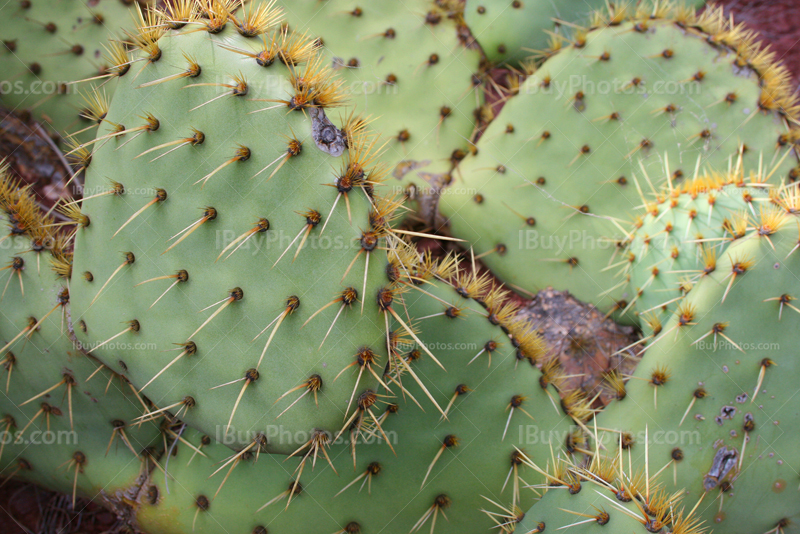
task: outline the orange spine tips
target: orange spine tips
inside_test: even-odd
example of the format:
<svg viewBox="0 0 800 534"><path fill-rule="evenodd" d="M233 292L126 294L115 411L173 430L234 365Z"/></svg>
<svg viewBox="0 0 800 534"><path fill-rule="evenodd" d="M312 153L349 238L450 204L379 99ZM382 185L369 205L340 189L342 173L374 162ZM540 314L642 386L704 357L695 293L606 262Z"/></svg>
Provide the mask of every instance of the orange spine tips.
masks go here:
<svg viewBox="0 0 800 534"><path fill-rule="evenodd" d="M323 380L320 375L316 374L310 376L306 383L306 387L309 392L315 393L321 391L323 384Z"/></svg>
<svg viewBox="0 0 800 534"><path fill-rule="evenodd" d="M205 140L205 135L202 131L192 128L193 135L187 140L192 146L201 145Z"/></svg>
<svg viewBox="0 0 800 534"><path fill-rule="evenodd" d="M690 303L683 303L676 309L676 314L678 317L678 325L683 326L690 325L694 319L696 311L696 307Z"/></svg>
<svg viewBox="0 0 800 534"><path fill-rule="evenodd" d="M379 307L382 311L386 311L390 309L393 303L394 299L394 293L392 289L384 287L378 291L377 298L377 302Z"/></svg>
<svg viewBox="0 0 800 534"><path fill-rule="evenodd" d="M242 145L239 145L235 152L234 159L237 161L246 161L250 158L251 154L251 150L247 147Z"/></svg>
<svg viewBox="0 0 800 534"><path fill-rule="evenodd" d="M527 398L521 395L514 395L511 399L510 404L509 402L510 407L515 408L522 406L526 399Z"/></svg>
<svg viewBox="0 0 800 534"><path fill-rule="evenodd" d="M247 4L242 3L243 12L240 19L239 19L230 14L230 18L234 21L238 33L244 37L249 38L256 37L265 33L281 22L282 16L282 12L281 8L275 8L273 2L254 4Z"/></svg>
<svg viewBox="0 0 800 534"><path fill-rule="evenodd" d="M295 296L289 296L286 301L286 312L290 314L297 310L300 305L300 301L299 297Z"/></svg>
<svg viewBox="0 0 800 534"><path fill-rule="evenodd" d="M335 185L339 193L345 194L350 192L357 183L361 180L363 180L363 172L359 172L355 177L351 173L349 168L345 173L340 176L336 177Z"/></svg>
<svg viewBox="0 0 800 534"><path fill-rule="evenodd" d="M368 366L376 362L377 356L371 348L367 347L360 347L356 354L356 361L360 368L361 367Z"/></svg>
<svg viewBox="0 0 800 534"><path fill-rule="evenodd" d="M270 223L268 219L264 218L260 218L257 223L255 229L256 232L261 233L268 231L270 227Z"/></svg>
<svg viewBox="0 0 800 534"><path fill-rule="evenodd" d="M287 145L287 150L286 152L288 156L292 157L300 155L302 151L303 146L302 142L296 139L291 139Z"/></svg>

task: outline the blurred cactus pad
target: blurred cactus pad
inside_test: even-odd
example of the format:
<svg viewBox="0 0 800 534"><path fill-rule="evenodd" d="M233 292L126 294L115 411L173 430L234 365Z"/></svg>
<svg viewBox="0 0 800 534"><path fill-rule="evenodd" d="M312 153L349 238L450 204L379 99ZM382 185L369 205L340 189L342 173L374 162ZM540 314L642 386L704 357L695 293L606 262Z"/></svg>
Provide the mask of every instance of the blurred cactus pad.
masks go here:
<svg viewBox="0 0 800 534"><path fill-rule="evenodd" d="M49 128L76 195L48 208L35 184L24 183L6 161L0 168L0 365L0 482L23 480L67 495L72 509L86 498L100 503L117 516L117 532L282 534L569 533L786 534L800 532L800 454L797 447L800 320L800 105L789 74L757 36L715 7L672 3L421 0L173 0L156 4L110 0L25 0L0 7L0 104Z"/></svg>

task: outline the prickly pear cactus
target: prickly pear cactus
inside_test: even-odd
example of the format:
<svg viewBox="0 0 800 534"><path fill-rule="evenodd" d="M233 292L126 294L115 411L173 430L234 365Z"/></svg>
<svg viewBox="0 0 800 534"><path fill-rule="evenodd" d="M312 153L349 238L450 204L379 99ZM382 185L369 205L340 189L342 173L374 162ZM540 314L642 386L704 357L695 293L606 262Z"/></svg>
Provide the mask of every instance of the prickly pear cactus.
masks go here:
<svg viewBox="0 0 800 534"><path fill-rule="evenodd" d="M380 299L386 280L387 250L399 239L386 236L395 203L374 193L384 174L374 163L376 142L354 118L340 130L326 117L343 102L339 84L307 38L278 30L279 12L266 5L253 4L235 15L224 10L190 16L182 28L143 31L134 76L121 78L105 122L112 127L95 140L81 211L91 222L77 231L74 312L76 335L85 349L128 378L161 409L170 409L187 422L233 446L245 446L257 430L267 433L270 451L291 452L294 445L282 442L281 432L335 430L355 404L355 390L378 385L377 373L365 371L363 364L386 365L385 330L391 316Z"/></svg>
<svg viewBox="0 0 800 534"><path fill-rule="evenodd" d="M143 504L138 516L142 528L155 532L216 532L221 524L231 531L263 532L257 528L343 532L459 532L488 530L494 525L487 500L527 508L538 498L527 485L545 481L539 471L522 463L523 453L544 466L567 453L562 450L568 443L572 454L580 458L582 430L570 425L558 402L558 369L550 366L546 379L530 362L542 357L538 337L524 332L507 314L512 308L501 305L499 290L483 298L486 282L467 273L453 273L452 266L420 266L413 277L424 283L409 287L404 301L421 338L436 355L444 370L401 329L391 336L393 363L380 375L388 388L359 392L359 409L353 420L343 424L341 436L311 435L306 443L297 443L292 458L267 453L258 441L234 454L222 445L209 444L200 448L209 458L195 458L193 450L180 444L169 471L181 484L171 484L167 494L160 479L154 479L158 501ZM203 438L195 433L186 433L186 439L197 448ZM254 491L240 491L256 480L262 481ZM431 394L442 412L424 402ZM456 274L453 286L438 280ZM503 329L515 335L512 342Z"/></svg>
<svg viewBox="0 0 800 534"><path fill-rule="evenodd" d="M614 532L639 533L669 532L681 534L701 534L707 530L691 508L693 503L683 498L680 492L672 493L665 490L661 478L667 475L657 473L631 472L625 464L624 454L609 457L596 450L591 462L584 466L562 461L548 472L548 487L540 500L524 514L519 511L506 510L506 515L498 518L498 522L506 525L506 532L511 532L510 526L516 527L514 531L530 533L569 529L583 533L609 532L608 525Z"/></svg>
<svg viewBox="0 0 800 534"><path fill-rule="evenodd" d="M730 243L743 237L752 224L751 218L779 209L772 203L782 195L777 189L769 187L765 181L766 175L752 174L748 177L732 172L719 174L707 174L687 180L676 186L669 185L635 215L630 241L617 266L623 279L629 280L629 290L632 295L627 307L635 307L637 314L648 316L649 321L666 322L680 303L681 298L696 281L714 271L717 259L722 256Z"/></svg>
<svg viewBox="0 0 800 534"><path fill-rule="evenodd" d="M613 451L621 443L634 468L662 473L667 492L683 489L689 502L704 498L695 513L711 528L731 533L780 530L800 520L797 474L800 462L792 431L800 422L800 412L790 398L799 372L797 360L788 347L795 346L799 314L794 302L800 265L796 211L796 201L756 217L746 236L731 244L719 259L715 270L700 280L682 302L659 336L651 343L633 377L627 383L625 398L608 406L596 419L608 450ZM764 513L749 513L755 506Z"/></svg>
<svg viewBox="0 0 800 534"><path fill-rule="evenodd" d="M5 277L2 296L3 313L0 322L0 360L3 366L2 393L0 397L0 476L31 481L72 496L74 504L77 495L99 500L122 515L127 513L127 502L134 499L158 456L159 427L152 423L135 425L143 407L143 401L137 397L127 381L103 368L100 363L79 351L71 341L70 288L62 267L69 267L69 256L64 250L65 243L52 232L53 219L40 215L32 196L7 177L4 168L0 188L0 203L11 232L2 238L0 261Z"/></svg>
<svg viewBox="0 0 800 534"><path fill-rule="evenodd" d="M479 74L480 53L464 23L458 2L436 2L429 0L414 0L410 2L354 2L350 0L302 0L283 2L290 27L320 39L325 49L324 56L339 72L356 111L371 118L371 127L382 133L386 147L381 159L389 168L390 176L386 183L417 198L429 193L448 182L451 167L467 154L483 100L482 78Z"/></svg>
<svg viewBox="0 0 800 534"><path fill-rule="evenodd" d="M20 0L5 4L0 10L0 70L3 74L0 97L5 106L18 110L29 110L59 134L94 125L90 102L84 98L85 88L72 82L105 75L124 61L124 49L120 43L110 43L109 39L125 40L123 30L133 28L134 16L138 16L134 0L107 0L95 1L75 0L52 1L46 0ZM94 128L77 135L82 140L91 139L94 135ZM96 81L97 86L103 82L102 78Z"/></svg>
<svg viewBox="0 0 800 534"><path fill-rule="evenodd" d="M743 153L741 166L747 173L763 160L765 166L777 168L771 180L783 180L798 163L792 144L797 135L787 130L796 109L785 69L770 62L773 56L757 47L743 28L730 25L719 10L709 9L701 15L663 5L648 17L636 14L623 21L597 17L604 24L576 33L571 42L541 66L510 100L477 144L478 155L464 160L457 171L464 178L441 196L440 208L455 236L467 239L485 264L506 283L532 291L551 284L606 310L625 308L632 297L608 267L625 238L618 225L627 219L626 213L649 201L650 181L658 191L666 171L678 183L682 176L691 176L698 164L724 169Z"/></svg>
<svg viewBox="0 0 800 534"><path fill-rule="evenodd" d="M464 10L464 20L486 56L491 62L518 65L538 53L545 56L553 52L552 47L562 44L571 27L588 22L597 10L609 5L611 11L608 16L611 20L623 20L634 12L644 17L648 16L653 7L648 4L637 6L623 2L610 4L595 0L562 0L558 2L543 0L467 0ZM705 0L694 0L683 4L699 6L705 5Z"/></svg>

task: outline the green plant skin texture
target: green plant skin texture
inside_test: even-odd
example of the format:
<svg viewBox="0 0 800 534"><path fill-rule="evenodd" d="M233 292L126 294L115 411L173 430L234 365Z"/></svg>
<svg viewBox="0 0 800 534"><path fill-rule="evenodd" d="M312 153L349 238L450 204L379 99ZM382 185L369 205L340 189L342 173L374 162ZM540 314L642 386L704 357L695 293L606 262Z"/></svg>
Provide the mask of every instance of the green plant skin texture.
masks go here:
<svg viewBox="0 0 800 534"><path fill-rule="evenodd" d="M230 430L238 436L232 443L246 446L249 433L267 428L309 431L316 427L332 431L342 421L358 372L336 374L353 361L360 346L372 347L385 364L381 349L385 322L375 297L379 288L386 284L383 239L371 254L368 271L359 240L369 228L367 197L358 186L336 204L337 188L331 186L348 156L333 157L314 146L308 112L288 112L285 106L254 114L249 113L276 104L253 99L285 99L290 88L287 68L277 61L266 69L254 60L220 46L257 49L261 41L240 37L230 25L213 37L204 31L162 37L160 61L131 69L139 75L122 78L108 114L109 121L135 126L150 112L161 122L158 129L130 140L131 133L96 149L85 185L92 195L110 189L109 177L126 186L126 193L87 199L81 207L92 223L77 233L75 273L92 272L93 281L75 280L75 322L83 321L87 331L75 330L80 341L109 367L124 374L158 406L173 405L190 395L196 403L181 418L217 439ZM249 83L247 97L228 96L192 110L231 89L210 87L184 87L193 83L231 83L229 76L242 74ZM135 158L152 147L192 135L192 127L206 134L203 144L185 146L151 163L169 147ZM317 373L324 382L317 400L310 394L274 421L303 391L275 401L289 390L302 384ZM257 234L235 253L217 258L234 238L254 228L261 217L269 220L269 231ZM185 52L203 69L197 78L179 79L141 88L136 87L186 69ZM357 289L359 301L342 311L339 303L326 309L304 327L304 323L322 307L340 296L348 286ZM302 141L302 151L267 180L280 161L252 180L259 171L287 153L287 145L292 138ZM278 328L259 368L259 378L242 391L243 380L214 390L210 389L241 378L257 364L274 328ZM180 231L200 219L210 205L218 214L169 251ZM234 156L238 144L250 148L250 157L221 169L204 184L195 183ZM308 224L303 212L316 209L323 219L311 232L296 259L292 260ZM176 279L139 283L184 269L189 277L153 304ZM148 208L114 237L130 216L156 197L156 188L166 189L167 199ZM176 357L189 339L197 345L196 354L182 357L160 377L150 381ZM224 304L232 289L241 287L244 297L233 302L193 335ZM124 330L132 319L139 321L139 332L129 331L106 346L98 346ZM275 327L291 296L298 296L300 305ZM101 289L126 259L126 252L133 252L136 261L124 267ZM360 377L363 388L376 383L371 374ZM227 425L238 396L242 395L230 429ZM339 310L341 315L321 345Z"/></svg>
<svg viewBox="0 0 800 534"><path fill-rule="evenodd" d="M67 285L65 280L57 278L50 268L46 250L39 267L33 253L24 253L30 244L22 238L9 238L0 249L0 262L4 267L15 257L25 260L21 275L24 291L23 296L18 275L14 270L4 295L2 316L0 320L0 340L5 346L27 325L29 316L43 322L29 338L24 335L4 351L3 358L8 365L8 353L13 354L13 365L4 366L0 404L3 451L0 461L0 476L29 481L72 496L74 483L76 495L98 500L120 512L137 494L142 480L147 477L149 464L144 459L144 449L152 448L149 454L156 458L161 441L158 426L151 422L140 426L132 424L144 409L126 381L106 370L97 371L101 364L77 350L70 339L68 329L71 322L70 306L59 307L45 319L48 313L59 305L61 292ZM66 384L62 384L43 396L25 402L65 380L65 373L74 381L69 395ZM125 422L122 432L138 456L134 455L115 428L113 421ZM85 461L76 474L77 465L72 461L76 453L82 453ZM43 402L52 407L49 419L40 412ZM31 469L17 470L21 461L25 461ZM8 426L8 416L12 418L16 425Z"/></svg>
<svg viewBox="0 0 800 534"><path fill-rule="evenodd" d="M714 258L724 256L726 248L736 239L731 233L730 224L745 217L755 217L764 209L769 209L769 189L757 184L730 184L705 192L694 194L684 192L663 197L641 212L641 227L637 224L626 252L630 265L625 274L630 276L630 292L639 297L632 303L639 314L649 312L663 322L667 321L679 304L682 293L682 281L698 279L706 267L703 249Z"/></svg>
<svg viewBox="0 0 800 534"><path fill-rule="evenodd" d="M103 0L96 2L77 0L62 1L28 0L21 2L9 2L0 9L0 38L4 45L0 53L0 70L3 74L2 104L12 110L31 110L36 118L47 124L60 135L86 127L90 124L80 117L80 113L87 105L81 95L86 89L85 85L64 85L101 74L101 67L106 66L103 57L106 53L104 47L110 38L120 38L123 29L133 27L134 3L127 4L119 0ZM80 141L90 140L94 134L94 129L77 136ZM106 85L106 91L113 91L115 80Z"/></svg>
<svg viewBox="0 0 800 534"><path fill-rule="evenodd" d="M464 19L489 60L494 63L504 63L517 66L536 51L546 50L550 45L547 31L551 31L563 33L563 27L553 19L574 24L584 23L594 10L604 8L606 3L601 1L571 0L562 0L555 2L544 0L468 0L464 10ZM706 3L702 0L687 3L699 7Z"/></svg>
<svg viewBox="0 0 800 534"><path fill-rule="evenodd" d="M477 254L488 254L481 260L507 284L532 291L548 286L570 291L579 299L595 303L601 310L609 310L633 298L610 270L603 271L618 256L616 244L625 236L609 218L625 221L628 213L645 203L637 190L637 181L647 199L650 181L658 191L666 175L691 176L700 158L700 165L723 169L736 160L741 143L748 145L741 164L745 170L758 168L759 160L781 164L771 180L781 181L795 164L795 155L776 149L776 140L786 130L778 116L755 113L760 90L755 77L733 67L737 55L709 46L701 35L689 34L669 20L652 20L646 33L634 31L630 22L588 31L585 47L568 47L545 62L522 86L518 96L511 98L477 144L478 154L462 161L457 174L464 177L441 195L440 208L455 236L468 240ZM737 98L731 105L723 102L727 94L735 92ZM702 82L690 81L697 72L703 72ZM505 254L490 252L504 244ZM664 112L671 103L677 112ZM639 87L630 85L638 77ZM574 98L582 90L583 100ZM609 118L618 112L619 120ZM670 83L674 90L663 90Z"/></svg>
<svg viewBox="0 0 800 534"><path fill-rule="evenodd" d="M474 46L468 48L460 38L463 33L458 22L449 17L449 11L430 0L413 0L409 2L358 2L351 0L300 0L282 1L289 27L323 39L326 57L342 66L338 70L352 99L356 111L374 119L371 125L387 144L381 160L390 168L389 184L404 191L412 184L420 194L431 193L431 187L440 187L447 180L455 150L465 155L476 123L474 111L484 103L481 87L474 85L480 64L480 51ZM393 84L385 83L390 76L395 76ZM390 38L385 35L390 28L395 34ZM353 15L357 7L361 11L357 17ZM435 63L429 62L435 54Z"/></svg>
<svg viewBox="0 0 800 534"><path fill-rule="evenodd" d="M800 419L797 403L792 401L799 369L791 347L795 346L799 313L774 298L797 293L797 276L800 271L800 256L795 248L798 241L797 221L791 216L780 230L767 237L749 236L731 244L713 272L695 285L659 338L650 345L628 386L626 399L610 404L597 418L597 427L630 433L636 441L627 451L635 468L644 469L645 437L649 437L649 469L652 474L666 466L662 478L668 491L685 490L685 500L691 506L709 489L697 512L709 527L731 533L769 531L785 518L795 525L800 515L797 474L800 463L794 433ZM738 454L728 472L718 471L714 480L715 456L725 457L724 447ZM652 386L653 372L664 367L671 376L662 386ZM733 266L753 262L731 283ZM604 436L613 454L618 433ZM766 359L773 363L767 365L759 388L759 374ZM706 393L689 406L699 387ZM748 432L744 427L751 417L755 427ZM715 324L725 328L714 337ZM678 327L682 313L687 324ZM693 305L692 315L684 314ZM731 490L722 493L728 482Z"/></svg>
<svg viewBox="0 0 800 534"><path fill-rule="evenodd" d="M530 533L546 532L561 529L582 534L587 533L623 532L634 534L645 534L649 531L631 515L642 516L635 503L609 503L608 498L614 499L613 492L596 484L584 481L580 492L573 494L563 487L549 489L537 503L527 511L522 519L516 526L515 532ZM606 513L607 518L600 515ZM622 506L626 512L619 509ZM594 521L588 516L594 516ZM600 518L599 524L596 518Z"/></svg>
<svg viewBox="0 0 800 534"><path fill-rule="evenodd" d="M201 449L209 458L197 457L186 467L193 451L180 444L168 470L175 479L167 496L160 478L153 481L161 498L155 506L143 505L138 516L142 528L151 532L187 532L195 516L197 496L204 495L212 502L207 512L198 512L194 532L216 532L223 527L230 531L247 532L260 525L272 531L336 532L355 520L364 532L409 532L440 495L447 495L451 505L438 513L434 533L489 530L494 524L482 511L492 507L481 495L510 507L514 496L514 477L519 476L519 505L527 509L538 497L524 485L540 483L541 474L520 464L515 474L511 469L511 455L518 448L543 466L553 457L563 457L562 441L572 429L569 418L558 412L539 383L540 372L526 360L518 361L514 349L499 327L490 324L477 302L463 299L448 285L435 281L421 286L429 295L413 289L404 298L410 316L433 316L417 322L422 337L446 369L446 373L427 355L412 361L411 368L423 379L440 406L445 409L457 386L464 383L472 390L456 397L444 422L440 413L425 402L425 395L408 373L402 375L405 397L394 381L389 384L398 397L380 399L373 409L395 452L383 440L367 439L357 443L355 468L347 433L326 451L339 475L335 474L320 451L315 468L309 456L300 475L302 490L286 509L286 498L256 512L258 508L288 489L308 448L292 458L264 453L235 467L216 498L212 500L230 466L209 477L232 453L225 446L212 444ZM503 440L510 397L523 392L527 397L522 406L535 420L516 410ZM493 352L490 367L485 353L467 365L485 343L493 339L502 344ZM445 449L425 479L428 470L447 435L456 435L459 444ZM368 481L363 477L344 491L340 491L363 474L372 462L378 462L382 469ZM453 319L441 313L452 305L460 307L463 315ZM400 409L383 417L386 402L395 402ZM197 446L199 435L187 431L186 440ZM397 346L404 356L412 349L413 344ZM419 531L430 532L432 518ZM411 400L411 395L423 406L424 412ZM549 394L557 397L552 385Z"/></svg>

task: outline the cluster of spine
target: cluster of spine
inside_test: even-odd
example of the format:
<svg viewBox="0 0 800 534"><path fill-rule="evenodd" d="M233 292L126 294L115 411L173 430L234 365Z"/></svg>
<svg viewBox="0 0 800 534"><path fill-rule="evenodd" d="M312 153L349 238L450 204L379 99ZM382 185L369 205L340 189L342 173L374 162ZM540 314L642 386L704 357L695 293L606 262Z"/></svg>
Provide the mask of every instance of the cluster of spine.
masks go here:
<svg viewBox="0 0 800 534"><path fill-rule="evenodd" d="M25 479L73 495L102 500L129 528L156 534L196 532L323 533L601 532L784 534L799 521L796 380L800 222L798 106L786 73L746 30L709 8L703 14L667 3L607 6L569 37L554 33L497 118L482 101L488 61L520 61L519 49L545 33L514 13L535 11L546 27L553 21L536 2L415 1L410 4L300 1L175 0L163 8L136 8L135 27L108 45L101 73L72 70L69 78L98 83L84 95L91 126L73 133L68 154L84 179L82 200L66 199L44 214L29 188L0 171L0 205L8 230L0 239L1 363L6 374L0 406L0 477ZM570 378L506 290L476 267L478 259L513 287L530 290L557 285L642 328L641 340L618 351L642 359L633 375L606 374L602 392L569 389ZM397 227L417 186L441 192L439 206L452 234L470 242L471 265L453 253L436 257L413 242L430 234ZM563 85L576 76L596 84L626 81L611 93ZM103 21L92 5L92 18L71 27L75 35ZM578 20L580 8L564 3L564 20ZM679 92L659 91L657 82L673 82ZM28 36L5 47L28 45Z"/></svg>
<svg viewBox="0 0 800 534"><path fill-rule="evenodd" d="M642 197L643 206L635 215L625 248L619 255L619 259L606 269L616 269L621 278L620 285L627 285L630 298L626 309L635 309L638 316L648 316L648 322L659 322L671 314L696 281L714 271L717 262L730 244L744 237L759 217L778 216L781 207L791 200L795 186L776 188L768 183L769 175L764 173L752 173L748 176L739 169L724 173L705 173L673 185L671 176L666 176L667 186L662 190Z"/></svg>

